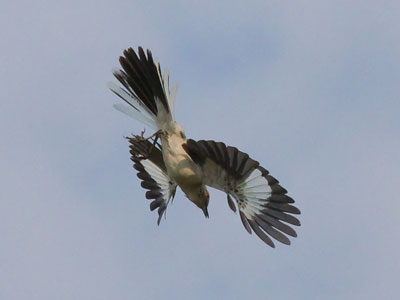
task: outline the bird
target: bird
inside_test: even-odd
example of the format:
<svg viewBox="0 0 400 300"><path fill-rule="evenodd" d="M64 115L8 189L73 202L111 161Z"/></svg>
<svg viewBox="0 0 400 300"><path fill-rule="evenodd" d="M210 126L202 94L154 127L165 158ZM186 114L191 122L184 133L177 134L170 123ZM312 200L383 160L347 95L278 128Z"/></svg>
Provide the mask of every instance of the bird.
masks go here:
<svg viewBox="0 0 400 300"><path fill-rule="evenodd" d="M287 194L287 190L280 185L278 180L246 153L224 143L211 140L196 140L187 138L184 129L176 122L174 113L177 85L169 86L169 74L167 69L161 69L160 63L154 59L151 50L144 51L143 47L139 46L136 52L131 48L126 49L119 58L120 68L113 69L113 74L120 84L108 82L109 89L124 101L113 105L115 109L139 121L155 132L146 138L143 131L139 134L128 137L131 159L142 187L147 190L144 197L151 200L150 209L158 211L158 226L168 206L174 198L178 186L189 200L202 210L207 219L209 215L208 208L210 196L207 186L217 189L225 193L229 208L234 212L239 214L242 224L249 234L253 232L266 244L273 248L275 247L273 239L287 245L292 244L288 237L298 237L292 226L300 226L300 222L296 216L300 214L300 210L293 205L295 201Z"/></svg>

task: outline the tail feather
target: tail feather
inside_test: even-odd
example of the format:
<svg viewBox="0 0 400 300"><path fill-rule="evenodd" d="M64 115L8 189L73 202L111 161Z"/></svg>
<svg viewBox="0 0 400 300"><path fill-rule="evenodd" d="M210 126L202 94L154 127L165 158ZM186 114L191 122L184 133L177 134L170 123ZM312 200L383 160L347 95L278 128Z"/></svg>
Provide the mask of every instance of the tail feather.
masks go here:
<svg viewBox="0 0 400 300"><path fill-rule="evenodd" d="M157 126L155 122L156 116L138 99L133 97L131 93L129 93L125 90L114 83L109 81L108 86L111 91L121 98L128 106L122 103L118 103L114 105L117 110L155 129L157 129Z"/></svg>
<svg viewBox="0 0 400 300"><path fill-rule="evenodd" d="M147 50L147 56L140 46L137 55L132 48L125 50L119 60L122 68L123 69L112 72L118 81L122 84L125 89L119 87L114 84L109 84L109 88L139 113L136 113L130 109L121 109L122 106L117 106L116 108L148 125L151 123L152 127L162 127L165 123L173 120L174 97L176 92L175 87L171 92L169 89L169 76L167 71L162 72L159 63L154 61L150 50Z"/></svg>
<svg viewBox="0 0 400 300"><path fill-rule="evenodd" d="M158 129L156 124L152 118L147 117L143 114L130 106L125 105L122 103L117 103L113 105L115 109L124 114L139 121L153 129L156 130Z"/></svg>
<svg viewBox="0 0 400 300"><path fill-rule="evenodd" d="M163 85L164 89L168 91L168 95L167 100L168 98L168 103L169 109L173 119L174 119L175 103L175 99L177 92L178 87L176 83L174 85L173 83L172 89L169 89L169 73L168 69L164 68L162 72L162 73L161 77L163 81ZM159 64L157 61L156 63L159 65Z"/></svg>

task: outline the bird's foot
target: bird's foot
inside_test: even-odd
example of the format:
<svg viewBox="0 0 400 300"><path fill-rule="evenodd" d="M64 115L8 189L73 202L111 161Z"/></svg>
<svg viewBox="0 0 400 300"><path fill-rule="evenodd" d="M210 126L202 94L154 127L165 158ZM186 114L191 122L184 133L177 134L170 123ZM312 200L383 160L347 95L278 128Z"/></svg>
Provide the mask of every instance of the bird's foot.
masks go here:
<svg viewBox="0 0 400 300"><path fill-rule="evenodd" d="M154 140L153 141L149 149L148 149L146 154L141 155L141 159L148 159L152 153L152 152L156 145L160 145L161 144L157 143L158 140L162 134L162 130L159 130L150 136L148 137L144 137L144 130L141 132L141 136L138 136L138 139L143 142L145 141L152 140Z"/></svg>
<svg viewBox="0 0 400 300"><path fill-rule="evenodd" d="M142 131L140 136L137 138L140 139L142 141L151 140L149 139L154 139L154 141L158 141L156 140L162 135L162 131L161 129L157 131L153 134L147 137L144 137L145 130Z"/></svg>

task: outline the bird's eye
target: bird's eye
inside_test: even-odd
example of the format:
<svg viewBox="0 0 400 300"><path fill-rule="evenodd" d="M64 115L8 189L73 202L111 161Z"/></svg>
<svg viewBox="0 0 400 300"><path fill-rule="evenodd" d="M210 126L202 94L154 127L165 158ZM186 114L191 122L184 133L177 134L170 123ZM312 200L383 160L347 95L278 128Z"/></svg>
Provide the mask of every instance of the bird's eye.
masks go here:
<svg viewBox="0 0 400 300"><path fill-rule="evenodd" d="M180 136L185 139L186 139L186 137L183 131L180 131Z"/></svg>

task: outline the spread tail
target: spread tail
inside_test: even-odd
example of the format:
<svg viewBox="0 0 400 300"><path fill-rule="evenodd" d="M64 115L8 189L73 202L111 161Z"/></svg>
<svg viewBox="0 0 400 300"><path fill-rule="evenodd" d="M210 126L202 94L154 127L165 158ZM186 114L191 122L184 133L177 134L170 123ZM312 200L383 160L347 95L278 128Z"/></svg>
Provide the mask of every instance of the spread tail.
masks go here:
<svg viewBox="0 0 400 300"><path fill-rule="evenodd" d="M174 109L174 102L176 91L176 85L170 92L169 85L169 74L165 69L162 73L159 62L153 60L151 51L147 49L147 57L142 47L138 47L137 55L132 48L125 50L119 60L122 69L113 71L114 75L123 86L123 88L110 81L107 86L127 104L120 103L113 105L116 109L132 117L154 129L161 129L165 126L174 121L173 113Z"/></svg>

